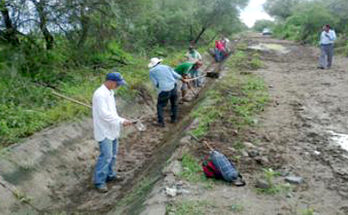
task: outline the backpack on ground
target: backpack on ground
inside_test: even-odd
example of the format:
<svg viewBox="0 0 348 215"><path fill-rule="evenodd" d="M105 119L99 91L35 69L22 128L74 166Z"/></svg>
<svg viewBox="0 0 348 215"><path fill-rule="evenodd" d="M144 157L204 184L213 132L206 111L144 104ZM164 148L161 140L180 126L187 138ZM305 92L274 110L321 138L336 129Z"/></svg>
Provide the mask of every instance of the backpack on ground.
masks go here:
<svg viewBox="0 0 348 215"><path fill-rule="evenodd" d="M230 182L237 186L243 186L246 184L241 175L237 170L234 165L230 160L228 160L226 156L219 152L215 150L212 150L209 155L207 155L203 161L202 166L205 175L209 178L222 179L228 182Z"/></svg>

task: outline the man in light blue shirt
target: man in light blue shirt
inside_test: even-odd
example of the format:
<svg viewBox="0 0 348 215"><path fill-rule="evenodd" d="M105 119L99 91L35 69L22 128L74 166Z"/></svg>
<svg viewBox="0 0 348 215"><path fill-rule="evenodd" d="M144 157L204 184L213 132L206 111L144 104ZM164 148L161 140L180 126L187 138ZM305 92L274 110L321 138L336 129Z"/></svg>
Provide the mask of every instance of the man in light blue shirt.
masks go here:
<svg viewBox="0 0 348 215"><path fill-rule="evenodd" d="M149 76L153 84L156 88L158 92L157 112L158 118L158 122L157 126L161 127L165 127L164 119L163 114L163 109L167 104L169 99L171 104L171 123L175 123L177 119L177 101L178 99L176 83L177 80L183 80L182 76L176 73L171 67L161 64L162 59L156 58L152 58L148 66L150 70Z"/></svg>
<svg viewBox="0 0 348 215"><path fill-rule="evenodd" d="M330 25L325 25L323 28L323 30L320 36L320 41L321 55L319 59L319 69L327 69L331 68L332 64L334 49L334 42L336 39L336 35L335 31L331 29Z"/></svg>

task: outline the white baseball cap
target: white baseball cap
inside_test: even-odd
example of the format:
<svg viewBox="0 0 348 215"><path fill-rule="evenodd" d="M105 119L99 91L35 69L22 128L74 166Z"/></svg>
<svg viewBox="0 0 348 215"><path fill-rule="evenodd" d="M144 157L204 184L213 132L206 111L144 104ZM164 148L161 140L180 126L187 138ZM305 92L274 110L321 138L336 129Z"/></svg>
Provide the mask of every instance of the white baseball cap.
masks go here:
<svg viewBox="0 0 348 215"><path fill-rule="evenodd" d="M148 63L148 68L151 68L155 66L159 63L163 61L163 59L160 59L156 57L152 58L151 59L149 65Z"/></svg>

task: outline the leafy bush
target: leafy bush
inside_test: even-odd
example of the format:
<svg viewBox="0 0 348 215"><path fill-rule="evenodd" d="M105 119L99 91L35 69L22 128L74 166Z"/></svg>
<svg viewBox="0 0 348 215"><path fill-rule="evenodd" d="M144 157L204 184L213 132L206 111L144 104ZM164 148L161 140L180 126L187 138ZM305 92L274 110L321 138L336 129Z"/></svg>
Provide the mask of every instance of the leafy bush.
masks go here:
<svg viewBox="0 0 348 215"><path fill-rule="evenodd" d="M303 3L297 6L292 15L286 19L285 23L277 25L274 29L274 34L280 37L292 40L302 41L307 43L311 43L313 44L318 42L320 31L321 33L322 26L329 23L333 26L337 23L337 19L335 17L324 5L317 2L306 2L308 3Z"/></svg>
<svg viewBox="0 0 348 215"><path fill-rule="evenodd" d="M258 32L262 32L264 28L267 28L273 30L273 29L275 25L274 21L268 20L260 20L256 21L253 27L253 31L254 30Z"/></svg>

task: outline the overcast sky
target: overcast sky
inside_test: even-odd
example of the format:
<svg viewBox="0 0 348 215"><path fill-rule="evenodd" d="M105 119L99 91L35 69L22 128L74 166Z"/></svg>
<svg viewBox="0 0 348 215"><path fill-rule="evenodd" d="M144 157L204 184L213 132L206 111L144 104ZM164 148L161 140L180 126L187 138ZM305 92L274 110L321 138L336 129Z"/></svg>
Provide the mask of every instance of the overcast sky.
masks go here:
<svg viewBox="0 0 348 215"><path fill-rule="evenodd" d="M262 19L272 19L263 9L262 5L267 1L265 0L250 0L249 3L249 5L242 11L240 16L242 20L248 27L252 27L254 25L255 21Z"/></svg>

